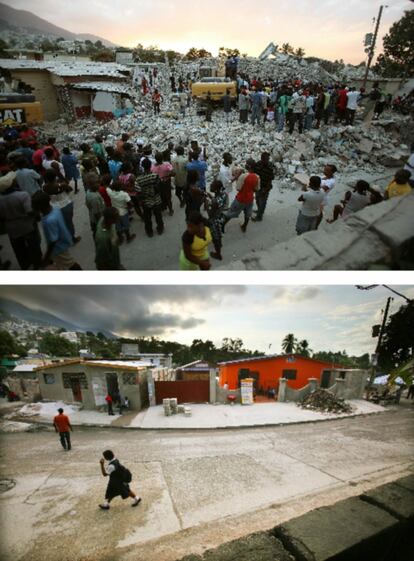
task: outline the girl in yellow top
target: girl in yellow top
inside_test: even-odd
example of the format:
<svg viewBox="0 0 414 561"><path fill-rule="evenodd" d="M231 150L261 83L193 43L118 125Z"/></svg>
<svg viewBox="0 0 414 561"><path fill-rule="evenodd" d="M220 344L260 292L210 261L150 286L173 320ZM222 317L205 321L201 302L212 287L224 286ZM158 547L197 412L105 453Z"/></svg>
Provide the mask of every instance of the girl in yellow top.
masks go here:
<svg viewBox="0 0 414 561"><path fill-rule="evenodd" d="M412 188L408 182L410 178L410 172L406 170L399 170L396 174L394 180L387 188L385 194L385 199L388 199L399 196L403 196L412 193Z"/></svg>
<svg viewBox="0 0 414 561"><path fill-rule="evenodd" d="M187 229L182 237L183 248L180 254L180 270L209 270L211 266L208 247L212 242L212 237L210 229L206 225L202 215L198 212L192 212L189 216L187 223Z"/></svg>

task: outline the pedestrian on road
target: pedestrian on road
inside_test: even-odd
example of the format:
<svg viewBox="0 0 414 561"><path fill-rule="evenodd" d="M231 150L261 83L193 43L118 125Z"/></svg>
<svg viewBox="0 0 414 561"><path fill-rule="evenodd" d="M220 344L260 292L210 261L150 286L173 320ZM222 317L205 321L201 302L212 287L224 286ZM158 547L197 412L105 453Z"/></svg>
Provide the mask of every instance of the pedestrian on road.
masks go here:
<svg viewBox="0 0 414 561"><path fill-rule="evenodd" d="M105 501L98 506L104 510L110 510L110 503L115 497L120 496L124 500L129 497L133 499L132 506L135 507L141 502L141 498L131 491L129 484L132 478L131 474L115 457L114 453L109 450L103 451L103 458L100 459L101 472L104 477L109 477L109 482L106 490ZM107 467L104 466L105 460L108 461Z"/></svg>
<svg viewBox="0 0 414 561"><path fill-rule="evenodd" d="M58 411L59 414L55 416L53 422L56 432L59 433L60 441L64 450L71 450L70 431L74 432L68 416L64 414L63 408L59 408Z"/></svg>
<svg viewBox="0 0 414 561"><path fill-rule="evenodd" d="M113 400L110 394L108 394L105 398L106 403L107 401L108 411L108 415L114 415L113 410Z"/></svg>

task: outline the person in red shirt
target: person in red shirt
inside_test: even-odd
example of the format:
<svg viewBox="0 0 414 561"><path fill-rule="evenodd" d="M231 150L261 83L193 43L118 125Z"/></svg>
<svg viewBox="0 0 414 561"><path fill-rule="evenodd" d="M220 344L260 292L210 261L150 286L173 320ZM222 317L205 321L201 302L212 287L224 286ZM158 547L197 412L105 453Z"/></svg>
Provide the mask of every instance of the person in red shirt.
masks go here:
<svg viewBox="0 0 414 561"><path fill-rule="evenodd" d="M36 144L37 138L37 133L33 128L29 128L27 125L23 125L21 129L20 136L19 134L20 139L25 140L26 140L31 148L34 144Z"/></svg>
<svg viewBox="0 0 414 561"><path fill-rule="evenodd" d="M154 113L155 115L160 114L160 105L162 100L162 96L158 90L157 88L156 88L153 93L152 98Z"/></svg>
<svg viewBox="0 0 414 561"><path fill-rule="evenodd" d="M43 167L43 159L45 158L44 151L45 148L36 144L33 148L35 150L32 156L33 169L42 175L44 174L45 170Z"/></svg>
<svg viewBox="0 0 414 561"><path fill-rule="evenodd" d="M109 393L105 398L106 403L107 401L108 411L108 415L114 415L113 410L113 399Z"/></svg>
<svg viewBox="0 0 414 561"><path fill-rule="evenodd" d="M53 150L52 160L60 161L60 153L58 149L55 145L56 141L56 138L54 137L50 137L47 141L47 146L45 146L45 150L49 148Z"/></svg>
<svg viewBox="0 0 414 561"><path fill-rule="evenodd" d="M61 408L59 408L58 411L59 414L54 417L53 423L56 431L59 435L62 446L65 450L71 450L71 445L70 432L68 431L73 431L70 421L68 416L64 414L64 410Z"/></svg>
<svg viewBox="0 0 414 561"><path fill-rule="evenodd" d="M252 158L246 161L246 173L241 175L238 180L237 185L238 193L226 215L223 227L223 231L225 224L233 218L237 218L242 211L244 214L244 222L240 229L245 233L247 229L247 226L252 215L255 194L260 188L260 178L254 171L256 163Z"/></svg>
<svg viewBox="0 0 414 561"><path fill-rule="evenodd" d="M102 197L104 201L105 205L106 208L110 208L112 207L112 203L109 195L107 192L107 188L111 186L112 179L110 174L105 174L100 177L100 182L101 184L98 191Z"/></svg>
<svg viewBox="0 0 414 561"><path fill-rule="evenodd" d="M346 111L348 100L348 96L347 98L348 91L346 87L342 86L338 93L338 98L336 108L336 112L335 123L344 121L346 117Z"/></svg>

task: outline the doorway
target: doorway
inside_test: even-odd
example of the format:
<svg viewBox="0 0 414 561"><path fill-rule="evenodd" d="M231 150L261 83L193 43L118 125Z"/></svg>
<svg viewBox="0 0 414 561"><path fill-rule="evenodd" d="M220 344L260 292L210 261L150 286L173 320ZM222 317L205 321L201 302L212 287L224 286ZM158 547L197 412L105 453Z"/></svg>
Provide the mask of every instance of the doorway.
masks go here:
<svg viewBox="0 0 414 561"><path fill-rule="evenodd" d="M75 378L71 378L71 387L75 403L76 402L82 402L82 398L81 385L79 379Z"/></svg>
<svg viewBox="0 0 414 561"><path fill-rule="evenodd" d="M106 380L108 393L113 399L118 398L119 394L120 394L119 390L118 377L116 373L107 373L106 376Z"/></svg>
<svg viewBox="0 0 414 561"><path fill-rule="evenodd" d="M321 379L321 388L328 388L330 384L331 372L332 371L323 371Z"/></svg>

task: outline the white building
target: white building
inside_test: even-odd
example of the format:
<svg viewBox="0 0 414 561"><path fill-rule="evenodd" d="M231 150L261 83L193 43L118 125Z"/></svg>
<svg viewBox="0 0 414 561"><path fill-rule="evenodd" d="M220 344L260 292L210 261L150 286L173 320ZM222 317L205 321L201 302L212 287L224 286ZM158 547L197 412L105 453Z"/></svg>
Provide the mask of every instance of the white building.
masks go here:
<svg viewBox="0 0 414 561"><path fill-rule="evenodd" d="M77 344L78 342L78 336L76 332L64 332L60 334L61 337L72 343Z"/></svg>

